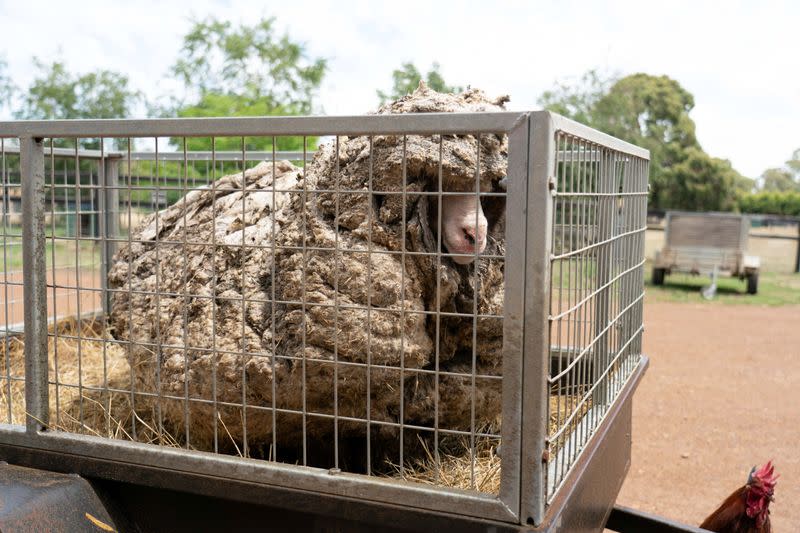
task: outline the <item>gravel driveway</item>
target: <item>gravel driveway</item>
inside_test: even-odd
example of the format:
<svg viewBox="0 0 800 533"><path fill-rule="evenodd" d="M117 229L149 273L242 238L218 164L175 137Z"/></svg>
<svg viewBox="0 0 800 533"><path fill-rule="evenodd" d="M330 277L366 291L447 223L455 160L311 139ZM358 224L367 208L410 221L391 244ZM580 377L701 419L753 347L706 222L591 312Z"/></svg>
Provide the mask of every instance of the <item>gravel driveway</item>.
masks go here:
<svg viewBox="0 0 800 533"><path fill-rule="evenodd" d="M800 306L770 307L648 302L645 306L645 352L651 359L651 365L635 397L632 465L617 503L656 513L692 524L699 524L733 490L744 483L751 466L773 459L780 476L776 489L776 500L771 507L773 528L779 532L800 531Z"/></svg>

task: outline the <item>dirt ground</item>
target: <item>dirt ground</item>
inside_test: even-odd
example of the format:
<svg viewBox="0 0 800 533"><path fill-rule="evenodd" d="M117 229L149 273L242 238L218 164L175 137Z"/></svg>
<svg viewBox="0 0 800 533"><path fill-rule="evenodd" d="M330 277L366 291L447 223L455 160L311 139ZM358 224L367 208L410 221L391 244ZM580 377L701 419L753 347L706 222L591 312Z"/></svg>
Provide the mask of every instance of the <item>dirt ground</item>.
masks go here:
<svg viewBox="0 0 800 533"><path fill-rule="evenodd" d="M53 282L53 269L47 269L47 284L48 318L73 316L78 314L78 292L75 287L80 287L80 315L97 310L101 307L101 278L98 271L84 268L77 271L80 276L79 281L76 285L76 269L72 267L64 267L55 270L55 286ZM0 277L0 328L22 324L24 320L23 293L23 272L14 272Z"/></svg>
<svg viewBox="0 0 800 533"><path fill-rule="evenodd" d="M650 357L651 365L635 397L632 465L617 503L696 525L718 506L730 492L743 484L752 466L773 459L780 476L776 489L776 500L771 507L774 530L779 532L800 531L800 305L783 307L729 306L652 302L645 305L645 353Z"/></svg>

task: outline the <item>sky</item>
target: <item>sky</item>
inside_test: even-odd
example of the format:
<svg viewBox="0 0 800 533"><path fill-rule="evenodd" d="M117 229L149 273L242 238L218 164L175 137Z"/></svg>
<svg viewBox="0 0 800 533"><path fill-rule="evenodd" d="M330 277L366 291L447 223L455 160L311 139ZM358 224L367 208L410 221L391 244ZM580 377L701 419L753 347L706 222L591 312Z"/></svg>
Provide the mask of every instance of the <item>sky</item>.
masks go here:
<svg viewBox="0 0 800 533"><path fill-rule="evenodd" d="M318 104L329 115L360 114L377 108L376 89L390 90L392 70L409 60L424 72L437 61L448 84L482 88L490 95L510 94L509 110L538 109L537 98L558 80L577 80L590 68L612 76L642 72L673 77L695 97L694 119L700 143L710 155L730 160L738 172L754 178L770 167L781 166L800 145L800 2L671 0L665 3L643 0L593 1L401 1L280 1L194 0L190 2L93 0L26 3L15 0L0 0L0 52L16 85L26 88L36 73L32 58L64 61L71 72L82 73L99 69L115 70L129 75L132 86L155 100L175 89L165 79L192 21L211 16L251 25L264 17L275 17L280 30L305 43L309 57L327 57L330 68L319 93Z"/></svg>

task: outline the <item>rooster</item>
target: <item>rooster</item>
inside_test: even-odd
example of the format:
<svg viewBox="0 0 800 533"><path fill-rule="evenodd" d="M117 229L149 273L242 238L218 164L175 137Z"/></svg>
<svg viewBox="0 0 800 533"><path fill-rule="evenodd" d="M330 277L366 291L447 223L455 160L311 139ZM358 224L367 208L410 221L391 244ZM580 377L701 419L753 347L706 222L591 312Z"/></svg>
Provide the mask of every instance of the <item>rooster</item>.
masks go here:
<svg viewBox="0 0 800 533"><path fill-rule="evenodd" d="M772 533L769 506L773 498L774 488L778 475L774 475L774 467L771 460L759 469L753 468L750 473L746 484L735 491L700 525L701 528L718 533Z"/></svg>

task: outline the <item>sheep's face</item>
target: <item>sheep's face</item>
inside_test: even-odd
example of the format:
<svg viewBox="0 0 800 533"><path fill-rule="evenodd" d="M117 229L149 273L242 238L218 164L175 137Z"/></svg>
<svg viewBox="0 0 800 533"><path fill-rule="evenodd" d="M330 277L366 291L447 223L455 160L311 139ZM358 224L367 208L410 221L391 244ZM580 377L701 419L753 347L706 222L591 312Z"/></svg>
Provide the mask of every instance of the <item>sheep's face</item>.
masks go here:
<svg viewBox="0 0 800 533"><path fill-rule="evenodd" d="M488 223L480 202L476 195L465 194L463 195L447 195L442 197L442 241L448 252L452 254L464 254L452 256L453 261L459 264L469 264L475 259L475 255L485 251Z"/></svg>

